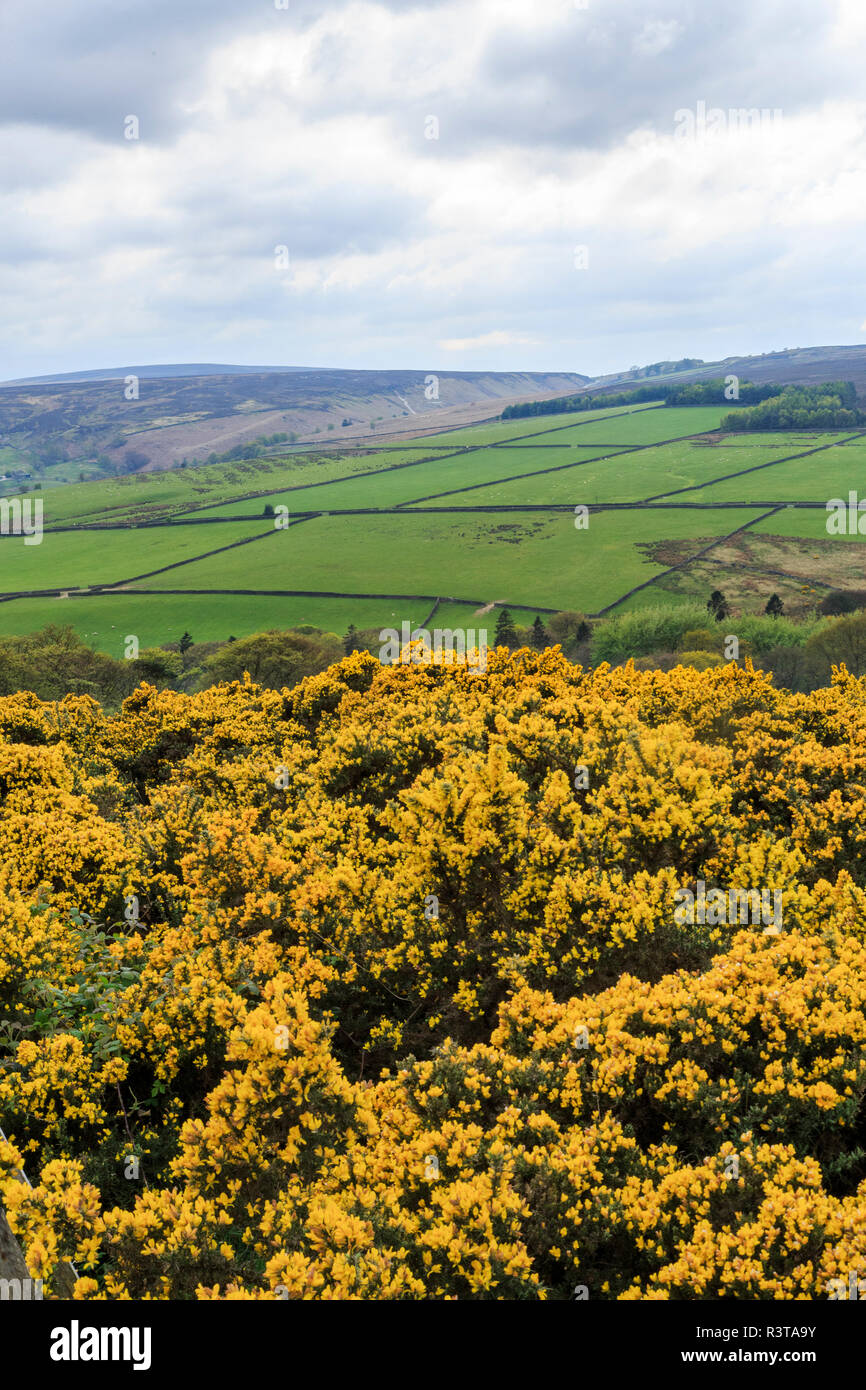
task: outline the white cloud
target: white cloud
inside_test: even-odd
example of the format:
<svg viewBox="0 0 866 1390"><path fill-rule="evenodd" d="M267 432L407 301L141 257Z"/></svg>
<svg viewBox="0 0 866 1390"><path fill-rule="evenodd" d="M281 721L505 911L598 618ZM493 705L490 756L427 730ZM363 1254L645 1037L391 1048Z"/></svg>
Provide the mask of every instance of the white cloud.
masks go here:
<svg viewBox="0 0 866 1390"><path fill-rule="evenodd" d="M678 20L650 20L645 23L635 37L633 43L634 51L643 56L654 57L671 47L684 31L684 27Z"/></svg>
<svg viewBox="0 0 866 1390"><path fill-rule="evenodd" d="M0 311L7 329L0 378L135 360L208 360L217 341L224 359L358 366L422 366L443 352L490 354L498 366L602 371L659 357L763 350L785 342L846 341L850 285L866 267L860 225L866 190L866 115L853 53L840 42L860 32L862 1L730 0L729 22L716 24L703 0L676 0L677 17L647 18L647 0L612 0L581 13L569 0L328 1L272 14L237 0L184 0L196 46L175 74L168 39L181 37L170 0L152 0L147 36L104 23L109 0L66 0L60 30L25 34L30 12L22 0L9 0L1 36L19 56L21 122L0 124ZM782 128L756 140L743 136L686 144L673 140L675 110L702 100L709 106L784 108ZM142 141L122 140L122 118L142 110ZM279 243L290 247L291 271L278 275L272 254ZM96 58L76 59L76 33L81 27ZM589 270L574 269L574 245L589 246ZM439 140L424 139L428 114L440 117ZM811 58L805 74L786 60L807 48ZM0 122L14 95L7 83L0 95Z"/></svg>
<svg viewBox="0 0 866 1390"><path fill-rule="evenodd" d="M499 348L528 345L534 345L538 339L522 334L509 332L502 330L495 330L472 337L440 340L438 346L447 352L463 352L489 348Z"/></svg>

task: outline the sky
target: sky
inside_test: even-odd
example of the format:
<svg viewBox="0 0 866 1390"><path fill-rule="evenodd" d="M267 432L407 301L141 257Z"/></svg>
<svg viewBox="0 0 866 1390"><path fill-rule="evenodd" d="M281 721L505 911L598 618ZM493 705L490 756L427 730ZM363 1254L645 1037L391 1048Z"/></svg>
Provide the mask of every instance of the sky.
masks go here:
<svg viewBox="0 0 866 1390"><path fill-rule="evenodd" d="M789 347L866 342L866 85L862 73L866 4L855 0L504 0L66 0L59 6L0 0L0 379L127 364L205 362L434 370L611 372L662 359L722 357Z"/></svg>

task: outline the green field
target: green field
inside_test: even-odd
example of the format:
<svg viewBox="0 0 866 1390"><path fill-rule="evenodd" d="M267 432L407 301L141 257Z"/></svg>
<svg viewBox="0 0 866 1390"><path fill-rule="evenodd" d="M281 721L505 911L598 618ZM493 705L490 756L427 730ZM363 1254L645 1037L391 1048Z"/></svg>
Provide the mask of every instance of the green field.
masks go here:
<svg viewBox="0 0 866 1390"><path fill-rule="evenodd" d="M417 626L423 623L433 606L432 602L405 602L398 605L389 600L340 600L316 598L269 598L265 601L254 595L153 595L126 592L90 598L23 599L0 605L0 633L11 635L27 634L49 623L70 624L90 645L119 659L124 655L124 637L133 633L143 648L177 641L185 630L198 642L221 641L272 628L285 629L309 624L342 635L350 622L360 629L399 626L404 619ZM473 609L460 608L462 619L453 626L473 625L467 616Z"/></svg>
<svg viewBox="0 0 866 1390"><path fill-rule="evenodd" d="M633 413L628 417L551 430L533 437L536 444L555 443L649 444L717 429L721 421L731 410L719 407L700 406L696 407L666 407L653 411Z"/></svg>
<svg viewBox="0 0 866 1390"><path fill-rule="evenodd" d="M529 417L490 422L455 430L449 430L424 437L427 442L441 444L469 445L495 443L551 431L574 424L587 424L610 417L623 417L652 409L665 408L656 401L634 405L602 408L590 411L580 411L547 416Z"/></svg>
<svg viewBox="0 0 866 1390"><path fill-rule="evenodd" d="M708 445L689 439L605 457L585 467L582 460L573 467L532 478L497 483L467 495L455 494L448 500L456 506L465 504L574 503L596 504L605 501L636 501L674 493L681 488L695 488L683 501L745 501L777 496L771 480L777 477L776 469L764 469L703 488L695 485L813 448L819 441L802 442L800 436L779 435L768 443L764 436L746 435L747 443ZM832 451L827 454L784 464L784 472L777 475L787 480L798 468L814 476ZM791 492L790 499L797 499L798 492ZM828 442L840 436L825 436Z"/></svg>
<svg viewBox="0 0 866 1390"><path fill-rule="evenodd" d="M417 448L379 454L304 455L220 464L75 484L52 493L45 507L45 526L95 519L120 519L164 513L172 515L253 494L265 494L287 488L318 483L326 479L347 477L360 472L421 458L434 450ZM264 502L253 501L250 510L260 510Z"/></svg>
<svg viewBox="0 0 866 1390"><path fill-rule="evenodd" d="M713 501L773 499L783 501L811 500L824 502L833 497L847 498L849 489L858 490L861 496L866 494L866 442L860 441L823 450L818 454L796 460L790 460L779 467L707 486L694 494L695 500Z"/></svg>
<svg viewBox="0 0 866 1390"><path fill-rule="evenodd" d="M828 514L823 506L819 508L800 508L786 507L756 526L755 530L763 533L784 536L792 536L829 541L835 544L849 541L864 544L866 536L830 535L827 530Z"/></svg>
<svg viewBox="0 0 866 1390"><path fill-rule="evenodd" d="M505 476L545 469L567 463L575 456L591 459L601 456L599 448L578 449L565 445L561 451L548 449L506 451L490 448L423 463L407 468L383 471L372 476L268 496L270 504L285 504L291 511L328 511L360 507L382 508L409 504L418 499L440 500L440 494L447 494L447 502L459 505L456 499L464 488ZM216 507L211 514L225 516L249 515L252 509L247 502ZM263 504L260 500L255 509L260 512Z"/></svg>
<svg viewBox="0 0 866 1390"><path fill-rule="evenodd" d="M0 588L3 592L53 588L83 588L98 584L116 583L261 533L262 524L236 522L218 526L178 526L129 530L94 531L78 534L71 532L45 533L41 544L29 546L19 537L4 537L0 543Z"/></svg>
<svg viewBox="0 0 866 1390"><path fill-rule="evenodd" d="M147 581L147 588L164 589L255 587L265 589L342 589L348 593L419 593L487 603L528 604L593 611L665 567L647 562L635 545L660 539L720 536L760 514L739 509L734 519L724 511L630 511L593 513L588 530L576 531L571 514L437 515L404 512L385 516L334 516L318 518L281 533L275 541L270 540L198 561Z"/></svg>
<svg viewBox="0 0 866 1390"><path fill-rule="evenodd" d="M697 593L712 579L712 561L692 558L699 549L744 527L780 541L763 544L770 573L773 547L785 537L827 538L825 510L789 509L758 523L764 498L822 500L855 488L866 495L866 441L853 440L852 432L719 435L718 426L729 407L645 407L487 423L367 453L294 454L69 485L44 497L46 533L37 547L10 536L0 539L0 595L30 590L71 590L133 582L123 593L88 596L22 598L0 603L0 633L24 633L48 621L68 621L93 644L114 651L120 634L135 633L146 646L173 640L185 629L204 642L269 628L309 624L331 631L422 624L439 597L433 626L495 630L496 607L478 616L480 606L508 604L517 623L530 624L537 611L571 608L587 613L676 600L693 567ZM672 505L593 511L588 530L576 530L571 507L669 496ZM296 522L279 531L262 511L283 502ZM672 565L686 567L628 599L629 589L664 575ZM490 506L516 507L514 512L484 512ZM92 529L51 531L71 523ZM324 514L298 520L299 512Z"/></svg>

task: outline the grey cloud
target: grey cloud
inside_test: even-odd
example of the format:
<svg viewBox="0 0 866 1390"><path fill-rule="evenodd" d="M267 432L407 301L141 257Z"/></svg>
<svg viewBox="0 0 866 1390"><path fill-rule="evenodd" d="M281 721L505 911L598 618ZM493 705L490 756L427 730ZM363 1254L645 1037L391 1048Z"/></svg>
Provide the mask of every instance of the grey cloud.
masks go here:
<svg viewBox="0 0 866 1390"><path fill-rule="evenodd" d="M658 8L645 0L612 0L578 14L557 32L542 31L517 44L505 31L496 36L485 53L472 94L453 93L447 102L452 138L457 148L470 148L481 142L601 149L639 128L651 127L670 134L675 111L705 100L709 106L784 109L792 114L826 98L829 60L825 52L833 16L829 7L802 0L730 0L724 5L708 5L705 0L684 0ZM648 21L675 22L680 25L670 46L650 56L635 43ZM852 62L845 73L838 71L838 55L833 55L834 93L847 81L852 95L859 95L862 85Z"/></svg>
<svg viewBox="0 0 866 1390"><path fill-rule="evenodd" d="M3 55L3 80L0 84L0 123L30 124L76 130L106 141L123 139L123 118L134 113L141 121L143 138L166 142L187 125L178 103L194 95L203 56L231 38L257 33L283 33L286 27L303 30L320 18L323 6L315 0L289 0L288 10L277 10L272 0L82 0L46 7L32 0L4 0L0 16L0 51ZM416 7L399 0L378 0L390 9L405 11ZM327 0L327 8L338 13L350 0ZM446 0L425 0L422 9L434 9Z"/></svg>

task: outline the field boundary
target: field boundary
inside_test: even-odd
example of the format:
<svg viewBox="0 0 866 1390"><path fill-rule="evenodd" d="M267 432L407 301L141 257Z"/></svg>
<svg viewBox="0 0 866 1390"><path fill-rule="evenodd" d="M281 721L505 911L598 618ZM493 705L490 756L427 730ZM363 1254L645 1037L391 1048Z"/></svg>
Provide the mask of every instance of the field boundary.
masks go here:
<svg viewBox="0 0 866 1390"><path fill-rule="evenodd" d="M814 448L739 470L713 479L708 482L690 485L651 496L645 501L654 501L715 485L722 482L783 463L811 456L830 448L839 447L844 443L849 443L866 436L866 430L855 433L844 440L820 445Z"/></svg>
<svg viewBox="0 0 866 1390"><path fill-rule="evenodd" d="M632 588L612 603L589 615L594 618L603 617L635 594L653 585L668 575L685 568L701 558L718 545L730 540L750 527L774 515L783 508L775 507L760 516L753 518L725 536L714 538L712 542L683 561L669 567L653 577Z"/></svg>

